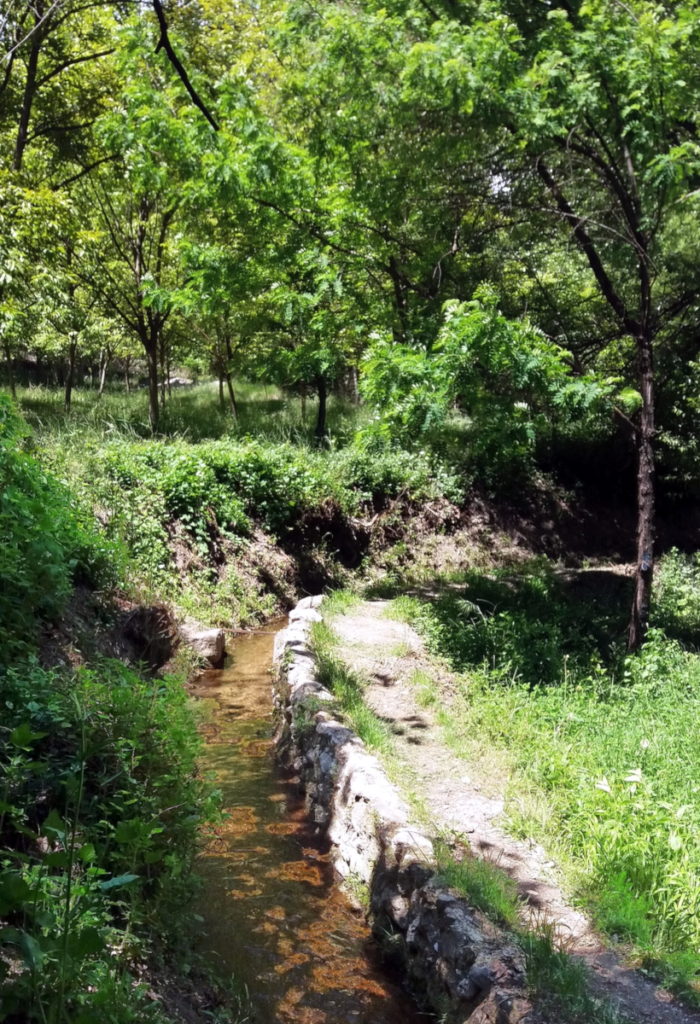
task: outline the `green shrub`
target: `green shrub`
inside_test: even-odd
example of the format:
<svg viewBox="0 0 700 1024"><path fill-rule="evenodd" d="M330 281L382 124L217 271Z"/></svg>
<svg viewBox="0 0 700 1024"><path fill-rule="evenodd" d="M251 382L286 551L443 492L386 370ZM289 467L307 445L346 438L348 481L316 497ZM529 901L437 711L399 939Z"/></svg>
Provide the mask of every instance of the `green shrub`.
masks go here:
<svg viewBox="0 0 700 1024"><path fill-rule="evenodd" d="M108 580L113 573L110 563L111 549L97 532L86 509L78 505L67 490L32 457L22 450L26 427L7 397L0 394L0 662L6 661L34 639L39 620L57 616L77 576L83 575L93 582Z"/></svg>
<svg viewBox="0 0 700 1024"><path fill-rule="evenodd" d="M6 926L0 934L0 1002L4 1016L22 1010L24 1021L124 1022L161 1019L133 975L136 964L154 951L169 930L176 935L182 927L193 890L192 867L200 821L212 810L211 797L197 770L199 741L191 708L179 680L144 680L119 662L111 661L73 674L45 672L34 662L0 675L0 702L4 710L0 744L0 913Z"/></svg>

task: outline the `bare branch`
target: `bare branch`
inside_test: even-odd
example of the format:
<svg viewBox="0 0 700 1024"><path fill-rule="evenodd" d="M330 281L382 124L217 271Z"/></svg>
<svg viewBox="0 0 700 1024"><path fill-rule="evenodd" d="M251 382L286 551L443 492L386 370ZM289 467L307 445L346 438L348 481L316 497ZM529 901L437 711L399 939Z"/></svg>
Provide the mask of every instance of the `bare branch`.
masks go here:
<svg viewBox="0 0 700 1024"><path fill-rule="evenodd" d="M162 47L179 76L195 105L204 115L215 131L219 131L218 124L196 92L190 80L184 67L175 52L169 38L167 24L164 11L160 0L152 0L154 9L160 26L160 38L155 50L156 54Z"/></svg>

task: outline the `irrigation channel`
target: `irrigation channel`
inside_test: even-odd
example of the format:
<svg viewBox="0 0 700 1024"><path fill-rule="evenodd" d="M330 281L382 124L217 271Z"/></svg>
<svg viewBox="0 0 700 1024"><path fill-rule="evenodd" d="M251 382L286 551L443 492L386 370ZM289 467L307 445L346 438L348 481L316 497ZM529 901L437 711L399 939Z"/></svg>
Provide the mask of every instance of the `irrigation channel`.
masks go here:
<svg viewBox="0 0 700 1024"><path fill-rule="evenodd" d="M206 671L196 680L193 692L207 703L205 769L215 773L228 817L221 826L212 827L198 867L205 887L200 913L204 919L205 951L224 973L231 973L248 985L255 1024L417 1024L427 1019L388 974L362 914L354 908L335 883L326 845L315 833L314 825L307 819L298 781L276 766L272 753L273 715L271 674L274 631L285 624L281 622L237 640L231 665L220 671Z"/></svg>

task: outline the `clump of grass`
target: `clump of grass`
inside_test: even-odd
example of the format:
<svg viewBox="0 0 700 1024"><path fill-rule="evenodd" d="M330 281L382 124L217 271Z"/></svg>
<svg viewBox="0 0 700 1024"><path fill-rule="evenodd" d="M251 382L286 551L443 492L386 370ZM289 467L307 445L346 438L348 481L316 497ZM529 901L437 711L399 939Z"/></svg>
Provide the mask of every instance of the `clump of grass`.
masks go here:
<svg viewBox="0 0 700 1024"><path fill-rule="evenodd" d="M600 892L594 895L595 916L596 922L601 929L609 934L647 948L651 943L651 924L650 917L651 903L647 896L637 893L631 880L625 871L620 871L609 878Z"/></svg>
<svg viewBox="0 0 700 1024"><path fill-rule="evenodd" d="M342 589L333 591L324 597L323 608L323 614L326 619L332 618L337 615L342 615L346 614L350 611L359 603L360 599L358 595L352 591L347 589Z"/></svg>
<svg viewBox="0 0 700 1024"><path fill-rule="evenodd" d="M460 893L475 907L483 912L491 919L513 928L517 925L518 919L519 901L516 883L504 871L491 861L479 859L470 855L467 850L459 860L454 853L443 841L435 844L437 868L437 877L440 883Z"/></svg>
<svg viewBox="0 0 700 1024"><path fill-rule="evenodd" d="M596 998L590 993L587 967L581 960L571 956L563 949L556 947L552 927L543 927L530 932L522 932L519 940L526 956L526 972L528 988L541 1007L550 1013L561 1024L623 1024L623 1019L611 1003Z"/></svg>
<svg viewBox="0 0 700 1024"><path fill-rule="evenodd" d="M354 672L347 667L334 651L338 639L326 621L313 624L311 632L311 642L317 658L317 678L334 696L341 711L355 732L371 750L390 752L392 744L390 729L365 703L362 696L366 683Z"/></svg>
<svg viewBox="0 0 700 1024"><path fill-rule="evenodd" d="M436 705L439 699L439 692L434 680L428 673L421 669L414 669L411 674L410 679L410 683L415 689L417 703L423 708L427 708Z"/></svg>
<svg viewBox="0 0 700 1024"><path fill-rule="evenodd" d="M384 611L383 616L397 622L402 622L410 625L414 624L421 612L422 608L422 603L419 599L405 595L400 595L392 600Z"/></svg>

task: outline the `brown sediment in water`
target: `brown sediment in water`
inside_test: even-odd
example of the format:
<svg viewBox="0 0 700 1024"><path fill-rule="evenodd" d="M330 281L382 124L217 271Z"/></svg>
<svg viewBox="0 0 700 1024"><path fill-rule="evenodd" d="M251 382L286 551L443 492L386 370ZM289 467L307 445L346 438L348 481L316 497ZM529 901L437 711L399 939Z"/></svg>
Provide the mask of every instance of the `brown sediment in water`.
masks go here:
<svg viewBox="0 0 700 1024"><path fill-rule="evenodd" d="M218 966L248 986L255 1024L415 1024L426 1019L418 1013L412 1001L386 973L364 918L337 889L325 846L306 817L297 779L289 779L275 765L271 751L272 721L271 675L273 634L268 632L237 639L232 665L217 673L209 670L194 686L198 696L206 698L211 714L202 730L206 740L204 770L215 773L225 809L223 820L204 829L199 868L205 887L200 909L206 934L202 947Z"/></svg>

